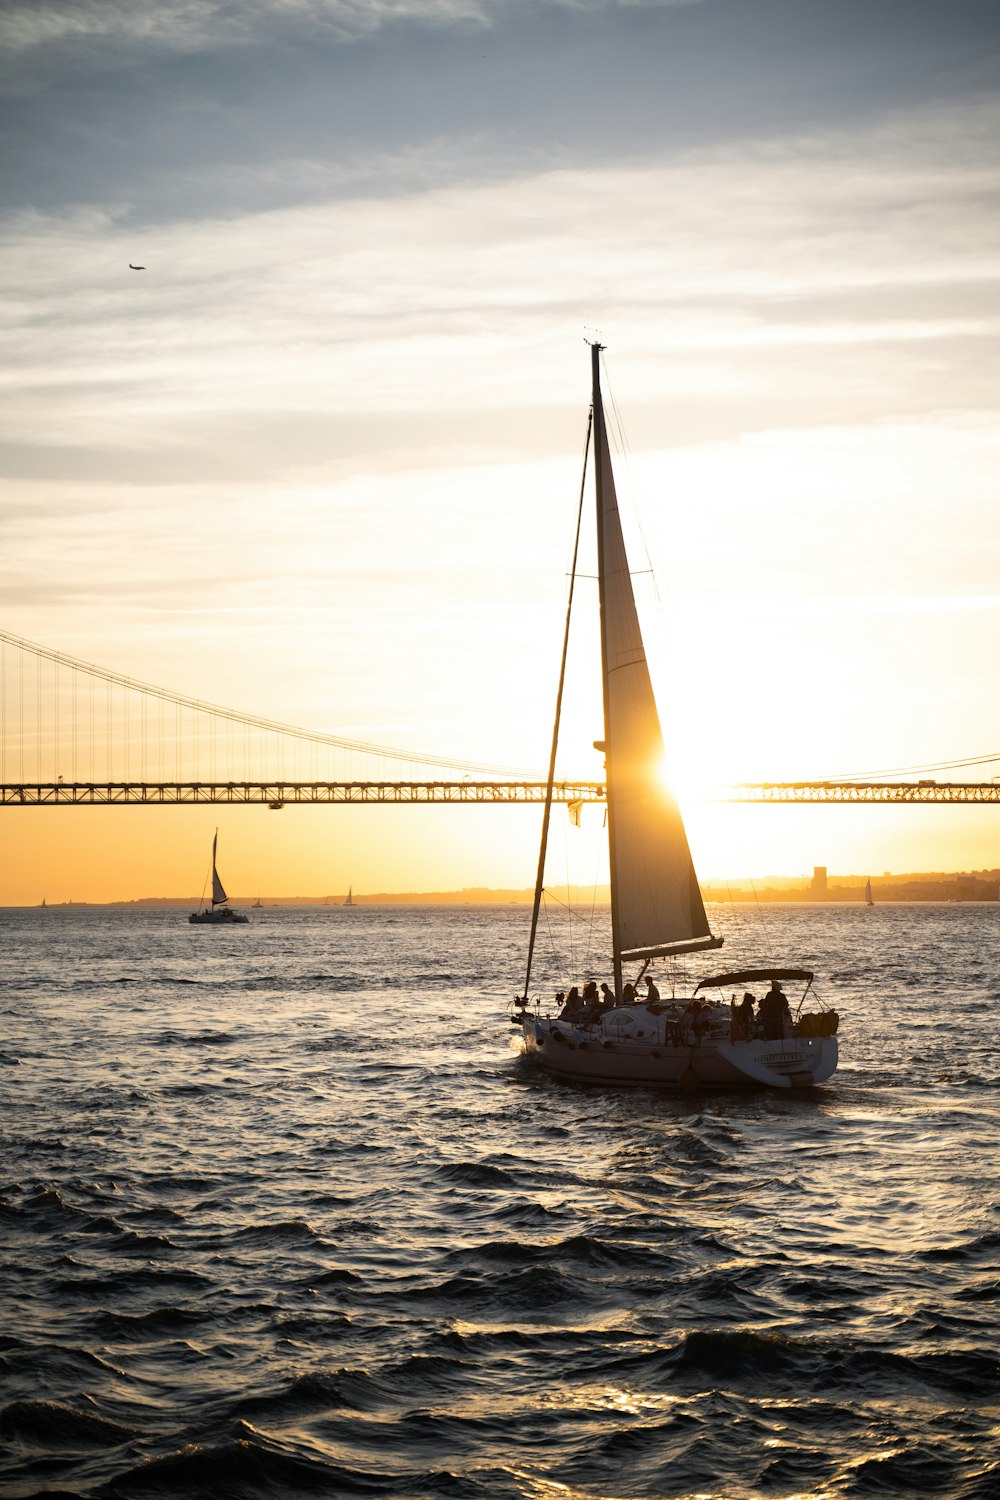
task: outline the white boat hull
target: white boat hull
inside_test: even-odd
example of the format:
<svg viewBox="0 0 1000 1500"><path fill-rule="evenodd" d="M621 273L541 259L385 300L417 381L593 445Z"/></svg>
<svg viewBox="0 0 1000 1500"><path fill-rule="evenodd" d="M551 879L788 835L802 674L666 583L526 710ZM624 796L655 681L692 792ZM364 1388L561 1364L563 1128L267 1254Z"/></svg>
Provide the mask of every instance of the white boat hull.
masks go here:
<svg viewBox="0 0 1000 1500"><path fill-rule="evenodd" d="M694 1090L703 1087L807 1087L826 1081L835 1071L839 1057L836 1037L790 1037L779 1040L732 1041L715 1036L678 1044L668 1040L664 1020L638 1007L625 1007L611 1013L595 1026L581 1029L568 1022L526 1016L522 1024L526 1056L547 1073L565 1080L606 1085Z"/></svg>

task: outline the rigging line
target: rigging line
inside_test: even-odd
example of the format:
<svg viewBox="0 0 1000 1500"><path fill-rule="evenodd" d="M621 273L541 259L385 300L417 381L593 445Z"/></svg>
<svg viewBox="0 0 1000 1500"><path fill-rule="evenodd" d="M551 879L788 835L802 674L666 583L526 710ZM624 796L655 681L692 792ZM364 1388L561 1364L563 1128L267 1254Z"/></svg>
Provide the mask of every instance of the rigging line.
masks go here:
<svg viewBox="0 0 1000 1500"><path fill-rule="evenodd" d="M545 887L545 895L548 901L560 906L564 909L569 917L571 922L581 922L586 920L585 914L576 910L566 901L562 901L554 892L551 888Z"/></svg>
<svg viewBox="0 0 1000 1500"><path fill-rule="evenodd" d="M544 904L544 912L546 912L546 932L549 937L549 953L553 963L557 963L562 968L565 962L565 954L564 945L556 943L556 936L552 929L552 908L548 905L553 896L546 890L546 904Z"/></svg>
<svg viewBox="0 0 1000 1500"><path fill-rule="evenodd" d="M735 924L736 920L736 904L732 892L731 886L728 877L725 879L725 885L730 908L730 912Z"/></svg>
<svg viewBox="0 0 1000 1500"><path fill-rule="evenodd" d="M571 920L569 924L570 946L570 956L571 972L576 972L577 966L576 955L575 932L572 920L579 915L582 919L582 913L578 914L572 909L570 893L571 889L569 877L570 872L569 863L569 851L568 840L564 829L563 841L564 851L564 867L567 901L571 914Z"/></svg>
<svg viewBox="0 0 1000 1500"><path fill-rule="evenodd" d="M769 961L774 964L776 959L769 928L757 893L755 882L751 876L750 881L758 914L764 934L769 956Z"/></svg>
<svg viewBox="0 0 1000 1500"><path fill-rule="evenodd" d="M844 773L815 779L830 781L870 780L885 777L911 775L924 771L956 769L971 766L994 763L1000 760L1000 751L995 753L962 759L956 759L942 762L877 771Z"/></svg>
<svg viewBox="0 0 1000 1500"><path fill-rule="evenodd" d="M747 902L737 903L727 879L726 887L730 897L731 905L731 913L734 924L734 936L740 943L745 943L748 937L752 937L753 915Z"/></svg>
<svg viewBox="0 0 1000 1500"><path fill-rule="evenodd" d="M339 749L379 755L392 761L451 768L468 772L487 772L515 779L539 779L538 773L494 765L484 765L423 752L406 751L310 730L197 700L99 667L0 629L0 639L32 656L57 662L77 672L82 672L128 690L148 695L189 708L196 712L215 716L268 731L280 736L332 746Z"/></svg>
<svg viewBox="0 0 1000 1500"><path fill-rule="evenodd" d="M654 559L643 517L643 509L639 502L639 490L634 481L634 458L622 415L616 399L605 354L601 355L601 363L604 371L605 383L610 400L614 424L617 434L617 447L624 463L626 485L632 513L646 557L650 564L649 569L639 570L628 569L631 577L649 574L653 577L654 597L661 615L664 602L659 587L657 572L653 565Z"/></svg>
<svg viewBox="0 0 1000 1500"><path fill-rule="evenodd" d="M548 934L550 952L553 962L555 962L557 953L554 935L552 931L550 911L547 900L544 905L544 910L547 936ZM549 893L545 892L543 894L547 895Z"/></svg>
<svg viewBox="0 0 1000 1500"><path fill-rule="evenodd" d="M595 869L592 887L589 936L588 941L588 956L592 957L595 951L594 934L596 924L598 875L601 859L600 850L595 852Z"/></svg>

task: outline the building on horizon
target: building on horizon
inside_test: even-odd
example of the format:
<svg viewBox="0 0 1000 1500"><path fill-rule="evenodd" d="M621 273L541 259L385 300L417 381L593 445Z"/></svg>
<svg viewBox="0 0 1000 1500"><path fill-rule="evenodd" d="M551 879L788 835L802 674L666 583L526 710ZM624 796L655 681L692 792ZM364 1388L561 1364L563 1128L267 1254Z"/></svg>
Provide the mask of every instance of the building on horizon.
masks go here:
<svg viewBox="0 0 1000 1500"><path fill-rule="evenodd" d="M821 900L827 899L828 895L827 866L818 866L814 868L810 889L812 899Z"/></svg>

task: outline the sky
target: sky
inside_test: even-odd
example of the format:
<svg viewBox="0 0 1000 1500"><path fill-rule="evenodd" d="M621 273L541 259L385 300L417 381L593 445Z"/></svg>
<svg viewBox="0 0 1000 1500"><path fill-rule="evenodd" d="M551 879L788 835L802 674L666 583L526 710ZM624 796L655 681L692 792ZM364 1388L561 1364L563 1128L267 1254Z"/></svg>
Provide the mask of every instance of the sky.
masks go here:
<svg viewBox="0 0 1000 1500"><path fill-rule="evenodd" d="M714 781L828 777L1000 753L1000 532L998 479L1000 9L989 0L313 0L69 0L0 4L4 397L0 412L0 629L179 693L330 733L493 765L536 767L546 762L589 389L588 338L600 337L620 432L619 491L634 514L635 568L667 743L699 870L707 876L984 868L1000 865L1000 829L993 809L734 808L697 800ZM231 889L255 895L530 885L534 874L537 809L243 809L3 811L0 903L197 893L217 823ZM583 624L562 764L567 773L599 776ZM580 831L585 864L599 857L600 826Z"/></svg>

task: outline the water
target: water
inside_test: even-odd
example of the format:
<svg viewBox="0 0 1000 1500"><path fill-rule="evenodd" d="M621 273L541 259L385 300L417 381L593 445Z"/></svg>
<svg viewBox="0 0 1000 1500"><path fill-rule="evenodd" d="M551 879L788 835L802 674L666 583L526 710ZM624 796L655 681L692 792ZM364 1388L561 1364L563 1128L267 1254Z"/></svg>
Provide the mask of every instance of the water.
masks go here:
<svg viewBox="0 0 1000 1500"><path fill-rule="evenodd" d="M520 984L526 920L523 909L264 909L242 930L189 928L183 912L1 911L0 1488L5 1495L531 1497L941 1496L980 1500L1000 1495L1000 1220L997 1196L1000 906L881 907L769 908L754 952L732 939L731 960L772 957L816 967L842 1017L842 1070L814 1094L741 1092L696 1096L584 1091L530 1075L512 1050L504 1005ZM591 960L558 973L542 952L542 984L589 976Z"/></svg>

